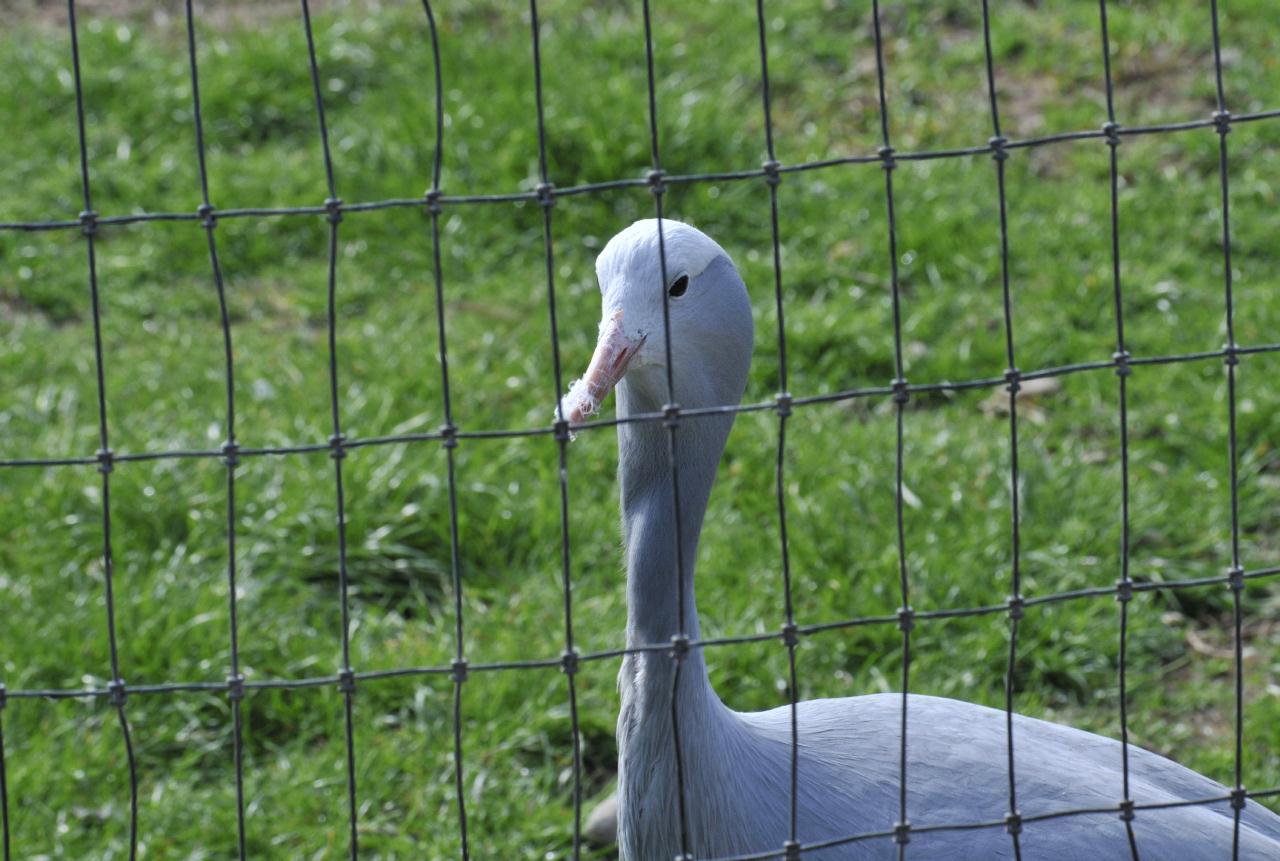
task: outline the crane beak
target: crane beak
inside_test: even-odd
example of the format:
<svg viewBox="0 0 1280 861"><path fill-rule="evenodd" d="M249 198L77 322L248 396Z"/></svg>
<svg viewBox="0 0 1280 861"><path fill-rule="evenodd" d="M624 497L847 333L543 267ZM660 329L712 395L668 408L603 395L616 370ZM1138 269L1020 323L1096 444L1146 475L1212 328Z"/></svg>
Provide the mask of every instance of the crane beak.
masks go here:
<svg viewBox="0 0 1280 861"><path fill-rule="evenodd" d="M622 309L618 310L601 322L597 345L585 375L573 383L560 405L564 418L573 423L579 423L597 412L603 401L622 378L629 364L645 342L646 336L632 337L625 333L622 326Z"/></svg>

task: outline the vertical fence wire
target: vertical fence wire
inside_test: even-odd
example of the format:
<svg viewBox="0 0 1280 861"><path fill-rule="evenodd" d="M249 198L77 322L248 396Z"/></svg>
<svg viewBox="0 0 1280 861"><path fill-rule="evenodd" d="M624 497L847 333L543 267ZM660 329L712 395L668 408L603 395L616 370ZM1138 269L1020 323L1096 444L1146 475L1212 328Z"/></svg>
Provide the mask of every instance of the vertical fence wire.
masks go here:
<svg viewBox="0 0 1280 861"><path fill-rule="evenodd" d="M885 84L885 64L879 0L873 0L872 8L881 137L880 158L884 175L887 224L887 245L889 253L895 377L892 383L895 404L895 511L899 582L902 603L898 613L898 624L902 637L899 773L899 815L893 831L899 861L905 858L911 827L907 812L908 716L911 631L914 625L914 614L910 603L904 519L904 414L909 395L903 362L901 304L893 181L893 172L896 167L895 153L891 143L889 118Z"/></svg>
<svg viewBox="0 0 1280 861"><path fill-rule="evenodd" d="M218 254L215 233L217 218L210 199L199 82L193 0L185 0L185 18L193 107L194 132L201 197L201 203L198 209L206 235L211 268L218 301L224 350L225 424L225 439L222 449L226 475L227 564L230 674L227 681L233 726L233 763L235 778L238 859L246 859L246 835L244 790L242 701L244 694L244 678L240 671L237 600L236 509L236 470L239 462L235 423L234 366L232 336L223 273Z"/></svg>
<svg viewBox="0 0 1280 861"><path fill-rule="evenodd" d="M444 423L439 436L446 458L450 560L450 578L453 595L454 625L454 655L450 670L453 692L451 723L452 730L454 795L459 819L459 850L462 861L470 861L470 845L464 784L462 709L462 688L468 676L468 664L465 655L461 555L457 498L456 449L458 444L457 427L454 423L448 359L440 229L442 172L445 118L443 85L438 28L430 0L421 0L431 43L434 86L435 145L432 160L431 185L424 198L430 218L432 249L432 268Z"/></svg>
<svg viewBox="0 0 1280 861"><path fill-rule="evenodd" d="M1129 610L1133 595L1133 582L1130 576L1130 485L1127 381L1131 371L1125 337L1119 223L1119 192L1118 149L1120 142L1114 104L1114 87L1110 56L1110 38L1107 14L1107 0L1099 0L1100 27L1107 115L1103 129L1109 154L1110 244L1116 342L1116 350L1113 356L1118 383L1119 434L1121 475L1120 566L1121 576L1116 586L1116 597L1119 604L1119 641L1118 696L1121 739L1122 795L1120 815L1125 827L1131 858L1140 861L1134 825L1135 812L1131 789L1127 670Z"/></svg>
<svg viewBox="0 0 1280 861"><path fill-rule="evenodd" d="M1001 287L1006 363L1006 387L1008 394L1010 467L1009 475L1010 511L1011 591L1009 601L1009 638L1005 680L1005 708L1009 806L1006 818L1006 829L1010 835L1015 860L1021 861L1021 818L1017 801L1014 724L1015 680L1017 665L1019 625L1024 612L1021 584L1021 565L1018 413L1017 408L1021 377L1016 360L1011 286L1010 281L1006 182L1007 142L1002 132L992 47L989 1L982 0L982 17L986 79L993 133L990 143L995 171L999 219Z"/></svg>
<svg viewBox="0 0 1280 861"><path fill-rule="evenodd" d="M330 454L334 464L341 630L341 665L338 684L343 697L345 724L346 782L349 824L349 856L354 861L358 858L358 812L354 739L353 700L355 689L355 678L350 659L350 617L347 560L345 502L342 465L347 453L341 425L337 356L337 266L338 228L342 219L341 202L337 195L312 22L308 0L301 0L310 71L328 190L325 206L328 225L327 300L328 371L332 435L329 440Z"/></svg>
<svg viewBox="0 0 1280 861"><path fill-rule="evenodd" d="M99 442L97 456L98 470L101 476L103 547L102 555L105 591L106 619L111 668L110 701L116 712L124 743L129 775L130 807L128 850L130 861L136 860L138 849L138 786L137 765L129 723L125 710L127 691L120 669L114 595L114 561L112 547L110 477L114 467L114 456L109 444L101 311L95 241L99 221L92 205L85 105L76 17L75 0L67 1L76 107L80 174L84 208L80 220L86 243L94 344Z"/></svg>
<svg viewBox="0 0 1280 861"><path fill-rule="evenodd" d="M778 518L785 616L783 628L783 641L787 651L790 730L788 837L784 849L788 861L799 856L798 816L799 774L798 685L796 654L798 639L795 617L787 524L787 511L785 493L786 431L791 411L791 397L789 393L778 206L778 187L781 177L774 143L764 0L757 0L756 5L761 74L762 105L767 159L763 167L769 192L775 311L777 316L778 370L779 389L776 398L776 411L778 415L778 437L775 466L775 489Z"/></svg>
<svg viewBox="0 0 1280 861"><path fill-rule="evenodd" d="M1231 116L1227 108L1224 90L1221 42L1217 0L1211 0L1212 31L1216 104L1215 123L1218 138L1223 260L1224 319L1227 341L1225 352L1227 391L1231 563L1228 582L1232 592L1233 652L1234 664L1234 756L1232 804L1233 814L1233 861L1239 859L1241 814L1247 802L1243 780L1244 690L1242 599L1245 584L1240 549L1239 489L1237 430L1237 384L1238 346L1235 339L1233 281L1231 250L1229 174L1227 135L1231 126Z"/></svg>
<svg viewBox="0 0 1280 861"><path fill-rule="evenodd" d="M675 551L678 624L671 651L673 663L670 710L676 770L677 810L682 861L691 857L683 752L679 719L679 695L682 672L689 645L685 623L685 597L686 575L683 549L684 541L680 502L677 433L680 412L675 393L671 340L667 266L663 225L663 197L666 187L661 165L654 60L654 43L650 2L644 0L642 5L644 24L648 113L652 166L648 179L655 206L658 243L661 299L666 380L668 398L663 410L667 429L668 453L674 523L673 538Z"/></svg>
<svg viewBox="0 0 1280 861"><path fill-rule="evenodd" d="M576 681L578 658L574 645L572 617L572 576L571 572L568 465L569 424L563 410L561 394L564 390L559 341L554 272L554 252L552 226L552 209L555 203L554 188L549 179L543 99L540 35L537 0L530 0L530 18L534 72L538 144L539 184L538 189L544 232L544 256L556 409L556 433L561 532L560 539L562 587L565 645L561 668L567 677L571 730L573 782L573 833L572 858L576 861L581 857L582 836L581 829L582 787L581 748Z"/></svg>
<svg viewBox="0 0 1280 861"><path fill-rule="evenodd" d="M0 847L3 853L3 861L11 861L11 854L7 770L6 763L3 718L3 714L7 699L5 686L0 683L0 830Z"/></svg>

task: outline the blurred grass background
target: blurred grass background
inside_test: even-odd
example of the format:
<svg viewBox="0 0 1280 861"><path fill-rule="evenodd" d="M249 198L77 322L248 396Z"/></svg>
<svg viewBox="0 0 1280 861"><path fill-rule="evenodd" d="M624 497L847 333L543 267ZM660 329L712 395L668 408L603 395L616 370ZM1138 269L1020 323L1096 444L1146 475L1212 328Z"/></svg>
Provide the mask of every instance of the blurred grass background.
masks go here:
<svg viewBox="0 0 1280 861"><path fill-rule="evenodd" d="M221 327L203 232L196 222L103 227L97 240L111 446L119 452L218 447L225 434ZM120 463L111 480L121 672L130 684L224 679L229 665L224 467L213 460ZM788 175L779 190L790 387L797 396L887 383L893 370L882 174L872 164ZM0 680L10 689L100 687L108 680L98 473L91 466L2 470ZM787 491L797 618L803 625L896 609L892 403L863 400L798 409L790 424ZM326 195L300 15L295 5L273 2L198 6L198 36L212 201L219 207L318 205ZM546 426L554 401L539 208L509 204L447 208L441 222L455 420L466 430ZM101 214L194 210L199 202L182 6L107 1L78 4L94 204ZM448 663L453 623L443 451L428 443L353 449L346 466L353 665L359 670ZM243 447L324 441L329 435L323 218L223 219L217 232L235 339L238 434ZM1004 368L996 188L989 156L899 165L895 183L908 378L917 383L999 376ZM1017 361L1023 370L1108 358L1114 348L1106 145L1095 139L1014 152L1007 167ZM1126 139L1120 149L1121 248L1128 347L1136 357L1219 349L1225 340L1216 134L1206 129ZM332 674L340 661L332 464L323 454L244 459L236 486L241 661L250 680ZM540 437L466 442L457 450L467 655L475 662L557 656L563 647L555 441ZM907 558L917 610L1002 602L1011 588L1007 418L995 389L913 398L906 422ZM347 214L339 232L338 357L343 428L350 438L435 429L442 421L428 219L417 208ZM89 455L97 448L95 373L83 238L71 230L0 235L0 459ZM1144 581L1220 575L1231 560L1224 372L1220 361L1137 367L1130 382L1133 577ZM419 3L319 4L315 32L340 197L349 202L420 195L429 185L435 132L431 54ZM1103 371L1073 375L1022 404L1020 450L1024 589L1028 596L1113 583L1120 574L1117 380ZM564 858L571 844L572 780L566 681L554 671L474 674L464 688L465 785L474 858ZM121 733L106 702L11 700L3 714L13 848L20 858L118 858L128 853L128 787ZM648 163L643 27L638 3L548 0L540 5L549 168L557 186L643 175ZM1229 784L1233 766L1230 592L1218 587L1138 595L1129 624L1130 738ZM437 4L445 92L445 193L506 192L536 185L537 157L529 20L522 4L448 0ZM754 3L724 1L653 6L663 166L672 173L756 168L764 158ZM445 677L364 682L355 707L362 852L378 859L458 856L452 778L451 685ZM249 850L255 858L335 858L346 852L345 744L336 690L250 693L244 738ZM783 163L875 152L879 125L869 2L802 0L766 4L777 149ZM82 206L65 7L9 0L0 37L0 221L74 219ZM228 704L224 695L131 696L143 858L232 858L235 806ZM891 131L899 151L979 145L989 138L979 0L890 0L883 9ZM765 413L738 418L702 543L698 592L707 636L776 630L783 617L772 465L777 420ZM1105 119L1097 4L992 1L993 40L1006 136L1097 128ZM1029 608L1020 633L1017 709L1117 736L1118 606L1105 598ZM1118 120L1125 126L1206 118L1214 109L1213 52L1205 2L1109 3ZM1279 341L1280 122L1238 124L1229 135L1237 341L1246 346ZM619 645L624 617L612 431L584 432L570 448L572 562L577 643L584 652ZM767 187L757 181L671 187L667 213L708 230L739 262L757 310L757 352L747 398L771 398L778 381ZM599 313L592 258L615 231L653 210L642 187L558 200L554 213L560 348L568 376L587 363ZM1240 539L1248 569L1280 560L1279 355L1246 356L1239 369ZM920 623L913 636L912 690L1001 705L1008 625L998 616ZM1280 589L1256 580L1245 590L1245 784L1280 786ZM895 627L871 626L807 637L798 649L802 698L895 689L901 656ZM1227 105L1235 114L1277 107L1279 23L1268 0L1220 3ZM730 706L758 710L786 702L784 649L776 642L710 651L712 682ZM586 664L579 685L586 790L606 794L614 769L615 661Z"/></svg>

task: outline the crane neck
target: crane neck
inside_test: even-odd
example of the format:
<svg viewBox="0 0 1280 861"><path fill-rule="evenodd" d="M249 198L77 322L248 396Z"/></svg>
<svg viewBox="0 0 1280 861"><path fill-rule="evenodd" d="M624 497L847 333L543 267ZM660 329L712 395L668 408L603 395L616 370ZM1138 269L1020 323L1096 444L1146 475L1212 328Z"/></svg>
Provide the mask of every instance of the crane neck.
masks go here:
<svg viewBox="0 0 1280 861"><path fill-rule="evenodd" d="M733 419L733 415L688 417L675 429L673 471L671 430L661 421L619 424L621 504L626 558L628 611L626 637L628 648L668 643L680 634L693 641L701 637L693 583L698 543L716 471ZM629 674L633 683L642 680L655 696L641 698L656 710L669 700L674 662L667 651L634 654L622 671L625 697ZM653 379L657 374L636 374L618 387L620 416L661 411L661 401L654 390L666 388ZM713 698L701 649L691 649L682 661L681 688L689 687L696 700Z"/></svg>

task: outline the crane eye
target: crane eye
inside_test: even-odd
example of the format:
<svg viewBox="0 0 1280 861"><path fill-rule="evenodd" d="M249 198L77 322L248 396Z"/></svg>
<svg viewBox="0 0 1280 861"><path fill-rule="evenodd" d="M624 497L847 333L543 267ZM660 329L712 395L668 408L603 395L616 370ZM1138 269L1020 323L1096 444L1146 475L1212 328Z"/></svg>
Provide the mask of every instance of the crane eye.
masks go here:
<svg viewBox="0 0 1280 861"><path fill-rule="evenodd" d="M673 298L684 295L687 290L690 278L687 274L678 276L672 283L668 290L668 295Z"/></svg>

